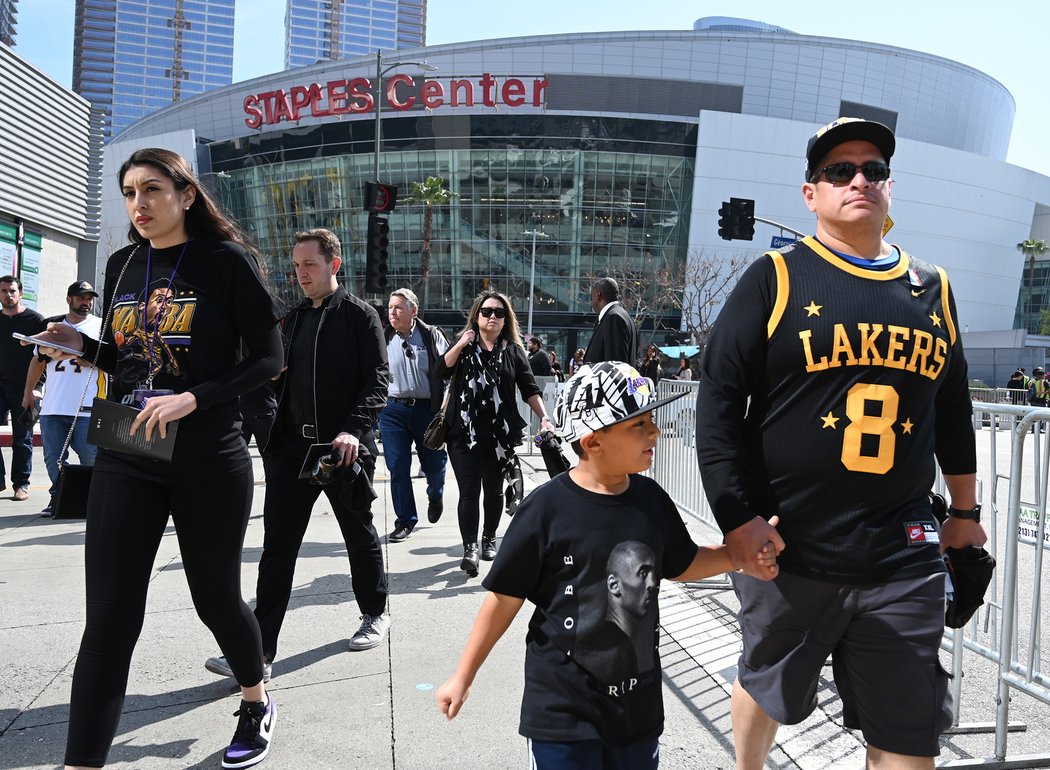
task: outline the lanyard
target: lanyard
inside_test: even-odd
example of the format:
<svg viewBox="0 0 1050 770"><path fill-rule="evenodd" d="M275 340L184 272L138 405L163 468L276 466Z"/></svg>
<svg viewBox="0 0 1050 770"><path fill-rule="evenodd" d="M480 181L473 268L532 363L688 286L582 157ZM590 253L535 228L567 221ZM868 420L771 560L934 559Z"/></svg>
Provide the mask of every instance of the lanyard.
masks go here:
<svg viewBox="0 0 1050 770"><path fill-rule="evenodd" d="M147 388L152 389L154 369L153 347L154 339L159 339L159 331L161 322L168 307L169 294L179 267L189 245L189 240L183 246L170 276L159 305L152 331L147 331L148 315L150 299L151 268L152 246L148 247L145 284L143 295L144 301L142 315L143 331L146 335L147 351Z"/></svg>

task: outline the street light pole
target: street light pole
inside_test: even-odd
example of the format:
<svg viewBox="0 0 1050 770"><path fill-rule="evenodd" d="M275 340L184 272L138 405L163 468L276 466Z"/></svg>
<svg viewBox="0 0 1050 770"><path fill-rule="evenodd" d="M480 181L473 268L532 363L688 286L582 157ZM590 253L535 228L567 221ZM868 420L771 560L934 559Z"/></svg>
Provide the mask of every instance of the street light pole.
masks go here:
<svg viewBox="0 0 1050 770"><path fill-rule="evenodd" d="M377 48L376 55L376 73L375 96L374 100L375 118L374 159L374 182L379 183L380 144L381 140L381 107L382 85L381 50Z"/></svg>
<svg viewBox="0 0 1050 770"><path fill-rule="evenodd" d="M534 229L530 231L523 231L523 234L532 236L532 247L530 277L530 287L527 326L527 336L531 338L533 327L533 317L535 282L536 250L536 241L537 237L541 237L545 239L551 237L543 232Z"/></svg>
<svg viewBox="0 0 1050 770"><path fill-rule="evenodd" d="M375 134L374 143L374 182L379 183L380 148L381 138L381 115L382 81L383 75L395 68L402 66L418 66L429 72L436 71L438 68L425 62L410 62L396 61L383 68L381 50L377 48L376 55L376 75L374 93Z"/></svg>

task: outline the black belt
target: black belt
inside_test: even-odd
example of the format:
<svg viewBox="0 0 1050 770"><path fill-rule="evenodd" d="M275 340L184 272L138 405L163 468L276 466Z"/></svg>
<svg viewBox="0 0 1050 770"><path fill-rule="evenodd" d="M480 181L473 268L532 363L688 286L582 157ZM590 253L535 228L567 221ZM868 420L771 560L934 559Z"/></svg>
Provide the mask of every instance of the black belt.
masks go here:
<svg viewBox="0 0 1050 770"><path fill-rule="evenodd" d="M423 398L419 397L411 397L407 398L399 397L389 397L389 400L398 402L407 406L413 406L418 403L423 401Z"/></svg>

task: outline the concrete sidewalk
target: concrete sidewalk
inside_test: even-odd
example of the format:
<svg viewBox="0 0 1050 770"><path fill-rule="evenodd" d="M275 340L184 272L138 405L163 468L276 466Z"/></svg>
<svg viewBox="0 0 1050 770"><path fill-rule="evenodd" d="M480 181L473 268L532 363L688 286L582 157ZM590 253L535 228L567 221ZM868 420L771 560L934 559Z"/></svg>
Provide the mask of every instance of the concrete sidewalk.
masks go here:
<svg viewBox="0 0 1050 770"><path fill-rule="evenodd" d="M455 514L457 490L449 468L444 517L436 526L423 522L406 542L386 546L392 626L385 644L368 652L349 652L346 642L359 623L338 526L323 497L317 503L301 554L271 687L280 713L271 755L261 768L350 768L424 770L465 766L527 768L525 741L517 733L525 635L530 607L526 607L482 669L463 713L450 723L437 711L433 693L454 667L484 592L478 579L468 579L458 568L461 552ZM37 448L30 501L15 503L6 491L0 499L0 658L6 665L0 693L0 769L57 767L63 756L71 675L84 619L82 521L52 521L37 514L46 502L47 477ZM174 530L169 526L157 556L145 623L133 662L125 709L108 768L219 768L221 752L233 733L238 702L230 683L203 670L203 661L219 651L191 605ZM663 741L662 768L733 768L728 692L739 647L732 592L722 587L684 587L666 582L661 598L667 723ZM769 768L862 767L861 741L828 719L836 704L822 689L822 708L805 724L783 730ZM263 532L261 511L265 484L258 482L244 555L243 582L246 597L253 597ZM383 462L377 474L376 526L386 537L394 520ZM527 489L546 479L538 457L525 459ZM710 542L714 534L692 521L689 526L698 541ZM424 481L417 478L417 500L425 500ZM259 479L262 466L253 447Z"/></svg>

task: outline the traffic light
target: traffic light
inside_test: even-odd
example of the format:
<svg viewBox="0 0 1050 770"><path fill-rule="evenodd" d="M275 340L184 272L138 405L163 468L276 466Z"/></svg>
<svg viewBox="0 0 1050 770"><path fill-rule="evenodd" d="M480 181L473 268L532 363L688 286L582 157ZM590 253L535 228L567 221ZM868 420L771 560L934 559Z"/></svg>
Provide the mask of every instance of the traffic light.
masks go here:
<svg viewBox="0 0 1050 770"><path fill-rule="evenodd" d="M755 201L751 199L744 199L730 198L730 217L732 221L732 239L747 240L752 240L755 232L755 218L754 213Z"/></svg>
<svg viewBox="0 0 1050 770"><path fill-rule="evenodd" d="M387 285L389 230L388 220L373 213L369 215L367 230L365 280L365 293L384 293Z"/></svg>
<svg viewBox="0 0 1050 770"><path fill-rule="evenodd" d="M722 205L719 210L718 235L725 240L732 240L732 226L730 216L730 206L728 202L723 201Z"/></svg>
<svg viewBox="0 0 1050 770"><path fill-rule="evenodd" d="M391 213L395 208L397 197L397 186L376 182L365 182L364 210L370 213Z"/></svg>
<svg viewBox="0 0 1050 770"><path fill-rule="evenodd" d="M721 238L727 240L753 240L755 220L754 211L755 201L751 199L745 199L731 198L729 202L723 201L719 211L719 224L718 233Z"/></svg>

